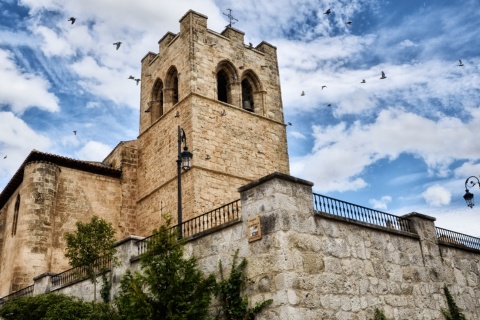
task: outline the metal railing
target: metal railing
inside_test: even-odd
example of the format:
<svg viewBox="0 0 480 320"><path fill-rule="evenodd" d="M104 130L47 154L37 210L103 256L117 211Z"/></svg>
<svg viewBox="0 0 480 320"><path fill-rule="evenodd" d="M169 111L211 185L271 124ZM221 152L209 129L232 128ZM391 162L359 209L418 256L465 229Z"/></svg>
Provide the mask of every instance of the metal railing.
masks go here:
<svg viewBox="0 0 480 320"><path fill-rule="evenodd" d="M436 227L436 235L438 240L440 241L457 245L474 249L480 250L480 238L478 238L460 233L445 229Z"/></svg>
<svg viewBox="0 0 480 320"><path fill-rule="evenodd" d="M314 210L316 211L334 215L357 221L388 228L412 233L408 219L400 217L387 213L358 205L332 198L318 194L313 193L314 203Z"/></svg>
<svg viewBox="0 0 480 320"><path fill-rule="evenodd" d="M31 285L29 286L28 286L3 297L0 300L0 305L3 305L6 301L11 300L17 298L28 296L33 296L34 286L35 285Z"/></svg>
<svg viewBox="0 0 480 320"><path fill-rule="evenodd" d="M221 226L240 217L241 215L241 205L240 199L234 201L196 217L183 222L181 225L183 237L190 237L211 229ZM158 234L154 234L146 238L137 242L138 250L138 255L144 254L148 249L149 243L153 243L159 238ZM178 224L170 228L171 232L177 232Z"/></svg>
<svg viewBox="0 0 480 320"><path fill-rule="evenodd" d="M87 278L87 267L79 267L75 268L71 268L61 273L51 276L50 283L52 288L63 286L77 281L82 280ZM111 268L111 257L102 257L95 263L94 268L94 273L99 273L106 269Z"/></svg>

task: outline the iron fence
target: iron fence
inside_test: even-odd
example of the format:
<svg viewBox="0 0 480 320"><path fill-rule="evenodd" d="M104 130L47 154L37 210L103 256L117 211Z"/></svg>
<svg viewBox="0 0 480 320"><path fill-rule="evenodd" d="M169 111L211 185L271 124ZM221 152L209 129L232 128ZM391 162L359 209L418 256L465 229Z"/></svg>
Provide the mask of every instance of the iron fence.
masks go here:
<svg viewBox="0 0 480 320"><path fill-rule="evenodd" d="M181 225L183 237L190 237L211 229L218 227L239 218L241 215L241 205L240 199L238 199L194 218L184 221ZM146 238L137 242L138 250L138 255L142 255L148 250L149 244L153 244L158 240L159 236L158 234L154 234ZM170 231L177 233L178 225L170 227Z"/></svg>
<svg viewBox="0 0 480 320"><path fill-rule="evenodd" d="M457 245L474 249L480 250L480 238L478 238L460 233L441 228L436 227L436 235L438 240L440 241Z"/></svg>
<svg viewBox="0 0 480 320"><path fill-rule="evenodd" d="M412 233L408 219L400 217L387 213L358 205L332 198L322 195L313 193L314 203L314 210L320 212L331 214L353 220L397 230L404 231Z"/></svg>
<svg viewBox="0 0 480 320"><path fill-rule="evenodd" d="M87 267L83 266L83 267L72 268L65 271L61 273L51 276L50 283L52 288L63 286L77 281L82 280L87 278ZM96 274L101 272L107 269L111 268L111 257L103 257L98 259L94 266L93 270Z"/></svg>
<svg viewBox="0 0 480 320"><path fill-rule="evenodd" d="M3 305L6 301L11 300L17 298L28 296L33 296L34 285L31 285L26 287L12 293L8 295L1 298L0 301L0 305Z"/></svg>

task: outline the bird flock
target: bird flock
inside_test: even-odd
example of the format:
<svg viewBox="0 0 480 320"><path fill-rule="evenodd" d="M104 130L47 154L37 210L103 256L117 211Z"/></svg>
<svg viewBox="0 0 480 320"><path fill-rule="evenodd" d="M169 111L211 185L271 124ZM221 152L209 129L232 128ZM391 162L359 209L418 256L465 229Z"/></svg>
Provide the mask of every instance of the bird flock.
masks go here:
<svg viewBox="0 0 480 320"><path fill-rule="evenodd" d="M323 14L327 15L327 16L331 14L332 12L331 8L328 8ZM379 79L386 79L387 77L384 71L381 71L381 75ZM460 66L460 67L464 66L462 60L459 60L459 62L458 66ZM352 21L348 21L345 23L349 26L351 26L353 22ZM301 96L306 96L305 91L302 91L300 95ZM362 80L360 83L365 84L367 80L363 79ZM326 85L322 85L321 90L322 90L327 87ZM331 104L326 105L329 106L331 106Z"/></svg>
<svg viewBox="0 0 480 320"><path fill-rule="evenodd" d="M122 42L121 41L118 41L113 43L113 46L114 44L116 50L119 50L122 44ZM135 81L137 85L138 85L141 80L139 78L135 78L135 77L131 75L127 78L130 79L131 79ZM77 20L76 17L70 17L67 21L71 22L71 25L73 25L76 21ZM73 132L76 137L77 134L77 130L74 130ZM8 157L6 156L3 158L5 159Z"/></svg>

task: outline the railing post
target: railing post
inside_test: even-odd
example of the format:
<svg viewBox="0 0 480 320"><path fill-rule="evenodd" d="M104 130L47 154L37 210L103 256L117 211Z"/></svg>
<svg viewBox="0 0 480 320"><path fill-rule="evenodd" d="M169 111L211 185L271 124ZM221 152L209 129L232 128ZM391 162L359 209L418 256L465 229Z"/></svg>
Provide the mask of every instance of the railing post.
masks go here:
<svg viewBox="0 0 480 320"><path fill-rule="evenodd" d="M50 292L51 285L51 281L50 281L52 276L57 275L54 273L44 273L40 275L34 278L33 277L34 282L34 286L33 295L35 296L40 294L44 294Z"/></svg>
<svg viewBox="0 0 480 320"><path fill-rule="evenodd" d="M443 274L442 269L442 264L440 252L437 242L436 230L434 222L436 218L415 212L413 212L402 216L402 218L408 219L411 231L417 234L420 238L420 244L424 265L431 268L439 275Z"/></svg>

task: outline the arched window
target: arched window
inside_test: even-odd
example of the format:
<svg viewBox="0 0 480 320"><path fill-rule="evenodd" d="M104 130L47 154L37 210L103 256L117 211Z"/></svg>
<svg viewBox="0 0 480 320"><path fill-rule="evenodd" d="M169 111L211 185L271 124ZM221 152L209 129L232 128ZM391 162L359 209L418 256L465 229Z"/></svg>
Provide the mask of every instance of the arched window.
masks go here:
<svg viewBox="0 0 480 320"><path fill-rule="evenodd" d="M260 80L252 70L246 70L242 76L241 81L241 90L242 104L242 108L248 111L262 114L264 100L262 88Z"/></svg>
<svg viewBox="0 0 480 320"><path fill-rule="evenodd" d="M246 110L253 112L254 111L254 107L253 88L248 79L244 79L241 83L242 91L242 107Z"/></svg>
<svg viewBox="0 0 480 320"><path fill-rule="evenodd" d="M166 90L168 94L167 98L172 105L173 105L179 102L179 85L178 74L177 70L173 65L169 70L167 74L166 86L167 86Z"/></svg>
<svg viewBox="0 0 480 320"><path fill-rule="evenodd" d="M18 219L19 210L20 204L20 194L18 194L16 200L14 209L14 213L12 227L12 236L15 236L16 234Z"/></svg>
<svg viewBox="0 0 480 320"><path fill-rule="evenodd" d="M159 79L158 78L155 82L152 92L152 99L150 103L149 109L152 115L152 121L154 121L162 116L164 112L163 107L164 103L164 99L163 88L164 90L163 82Z"/></svg>
<svg viewBox="0 0 480 320"><path fill-rule="evenodd" d="M233 64L227 60L222 60L218 65L216 69L217 94L216 98L220 101L230 104L238 104L239 97L238 86L238 78L236 70Z"/></svg>
<svg viewBox="0 0 480 320"><path fill-rule="evenodd" d="M228 92L229 84L228 77L227 73L223 70L220 70L217 74L217 99L222 102L229 103L228 98Z"/></svg>

